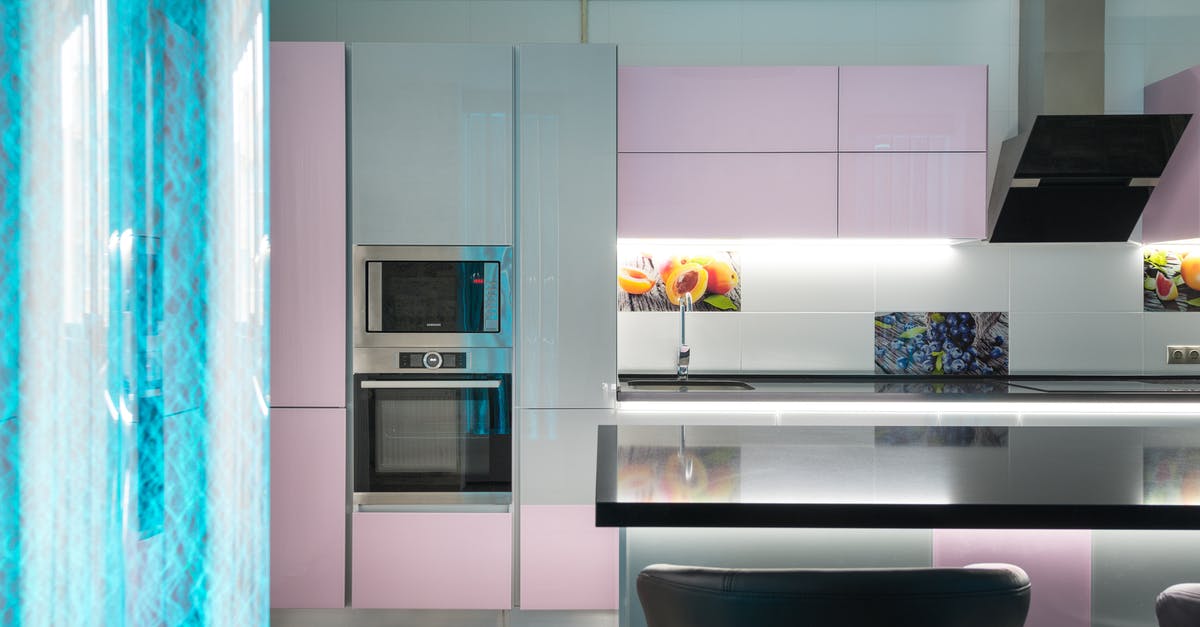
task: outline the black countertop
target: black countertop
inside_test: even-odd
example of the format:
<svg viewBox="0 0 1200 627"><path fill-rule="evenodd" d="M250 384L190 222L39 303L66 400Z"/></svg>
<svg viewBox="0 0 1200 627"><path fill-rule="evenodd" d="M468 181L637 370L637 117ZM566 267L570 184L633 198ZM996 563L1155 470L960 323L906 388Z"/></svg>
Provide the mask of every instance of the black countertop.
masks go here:
<svg viewBox="0 0 1200 627"><path fill-rule="evenodd" d="M875 401L901 402L910 401L992 401L1043 402L1069 401L1142 402L1200 402L1200 377L1116 376L915 377L890 375L812 375L802 376L748 375L726 376L714 375L692 376L684 383L671 376L653 375L622 375L617 394L617 401L760 402L827 401L832 402ZM754 389L714 389L711 385L722 383L744 382Z"/></svg>
<svg viewBox="0 0 1200 627"><path fill-rule="evenodd" d="M1200 529L1200 420L1162 426L945 426L663 425L623 424L598 428L596 519L597 526L934 528Z"/></svg>

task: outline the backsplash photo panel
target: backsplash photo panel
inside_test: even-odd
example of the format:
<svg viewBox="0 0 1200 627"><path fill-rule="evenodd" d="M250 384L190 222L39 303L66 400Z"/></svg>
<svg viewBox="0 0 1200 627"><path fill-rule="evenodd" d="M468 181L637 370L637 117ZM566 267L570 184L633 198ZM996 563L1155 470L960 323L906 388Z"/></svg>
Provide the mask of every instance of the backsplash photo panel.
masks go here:
<svg viewBox="0 0 1200 627"><path fill-rule="evenodd" d="M643 312L678 311L682 300L690 293L695 311L724 312L736 312L741 310L741 260L738 251L707 249L686 250L674 249L631 252L622 251L618 258L617 279L617 311Z"/></svg>
<svg viewBox="0 0 1200 627"><path fill-rule="evenodd" d="M1143 252L1143 303L1145 312L1179 311L1184 312L1200 312L1200 249L1192 248L1178 248L1144 247Z"/></svg>
<svg viewBox="0 0 1200 627"><path fill-rule="evenodd" d="M1009 328L1007 312L889 312L875 314L875 334L874 361L876 374L941 375L1007 375L1009 370Z"/></svg>

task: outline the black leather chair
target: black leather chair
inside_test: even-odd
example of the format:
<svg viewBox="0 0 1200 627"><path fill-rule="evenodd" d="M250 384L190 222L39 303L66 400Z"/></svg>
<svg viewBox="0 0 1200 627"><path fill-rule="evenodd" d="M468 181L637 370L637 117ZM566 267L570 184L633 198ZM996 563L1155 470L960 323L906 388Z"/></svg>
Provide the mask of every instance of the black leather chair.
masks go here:
<svg viewBox="0 0 1200 627"><path fill-rule="evenodd" d="M1024 570L1008 564L981 564L958 568L847 569L736 569L654 564L644 569L637 578L637 591L649 627L1022 627L1030 603L1030 582Z"/></svg>
<svg viewBox="0 0 1200 627"><path fill-rule="evenodd" d="M1200 583L1181 583L1169 587L1157 596L1155 607L1159 627L1195 627L1200 624Z"/></svg>

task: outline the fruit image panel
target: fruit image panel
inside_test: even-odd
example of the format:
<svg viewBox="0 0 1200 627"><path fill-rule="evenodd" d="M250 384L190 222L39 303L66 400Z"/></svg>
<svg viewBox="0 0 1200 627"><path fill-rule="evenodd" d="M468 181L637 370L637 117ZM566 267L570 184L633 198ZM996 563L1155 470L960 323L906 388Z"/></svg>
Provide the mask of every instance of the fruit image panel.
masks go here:
<svg viewBox="0 0 1200 627"><path fill-rule="evenodd" d="M1200 312L1200 248L1192 247L1164 248L1160 247L1144 247L1143 252L1143 298L1144 312Z"/></svg>
<svg viewBox="0 0 1200 627"><path fill-rule="evenodd" d="M686 295L691 295L694 311L720 311L735 312L741 310L741 269L740 256L737 251L700 249L692 250L622 250L618 256L617 280L617 311L677 311Z"/></svg>
<svg viewBox="0 0 1200 627"><path fill-rule="evenodd" d="M876 374L933 375L1007 375L1009 364L1008 312L889 312L876 314L874 319L875 331L874 363Z"/></svg>

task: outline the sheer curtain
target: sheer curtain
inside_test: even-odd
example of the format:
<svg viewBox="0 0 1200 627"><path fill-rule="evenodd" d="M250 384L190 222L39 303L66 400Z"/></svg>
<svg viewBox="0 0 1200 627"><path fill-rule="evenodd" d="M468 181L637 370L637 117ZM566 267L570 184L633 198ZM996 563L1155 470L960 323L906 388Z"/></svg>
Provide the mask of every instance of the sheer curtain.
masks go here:
<svg viewBox="0 0 1200 627"><path fill-rule="evenodd" d="M191 624L254 625L268 622L268 380L266 118L266 0L0 0L0 408L0 624Z"/></svg>

